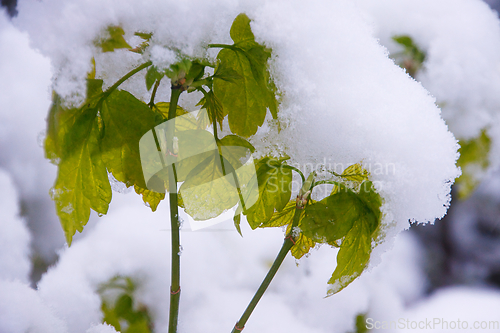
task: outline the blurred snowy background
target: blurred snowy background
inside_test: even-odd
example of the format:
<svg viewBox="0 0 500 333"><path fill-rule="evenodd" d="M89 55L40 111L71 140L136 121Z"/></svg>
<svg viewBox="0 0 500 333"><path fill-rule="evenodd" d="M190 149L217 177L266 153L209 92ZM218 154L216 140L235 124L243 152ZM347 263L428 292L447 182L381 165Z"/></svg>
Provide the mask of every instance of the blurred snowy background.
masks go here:
<svg viewBox="0 0 500 333"><path fill-rule="evenodd" d="M93 214L84 232L76 235L72 247L68 249L52 202L48 194L56 176L56 167L44 158L42 149L46 115L50 104L53 70L50 60L32 46L29 34L17 27L16 14L22 19L22 6L16 7L16 1L3 0L0 21L0 332L114 332L110 326L99 326L102 319L101 300L97 291L99 285L118 275L131 277L138 286L134 294L135 301L147 306L158 332L165 332L167 326L169 259L168 203L162 202L154 214L135 193L114 193L109 215L100 218ZM380 264L335 296L324 299L326 283L336 260L330 249L323 247L297 263L289 256L246 327L245 332L288 332L335 333L356 332L356 318L360 315L381 323L402 319L417 322L424 320L468 321L469 331L474 322L500 322L500 175L497 168L499 155L492 159L492 166L475 193L466 200L453 199L447 216L433 224L415 225L398 235L391 250L382 255ZM470 103L468 111L463 113L464 121L451 110L447 112L450 129L456 136L488 124L494 138L500 110L500 23L497 12L490 10L481 1L357 1L360 10L373 27L374 35L391 53L390 36L402 26L430 49L438 42L451 36L447 45L439 45L434 58L429 50L427 76L417 77L435 97L450 100L448 105ZM227 332L232 328L263 278L280 247L283 235L281 230L250 230L244 223L242 239L229 222L192 233L186 225L182 232L182 289L180 324L181 332ZM464 47L471 48L465 61L446 66L439 62ZM446 81L456 73L464 79L462 85ZM489 0L488 4L495 10L500 10L500 1ZM438 325L434 331L456 331ZM434 15L422 16L430 8L435 8ZM455 101L447 88L456 90ZM483 331L500 332L497 326ZM407 329L388 329L380 331L395 332Z"/></svg>

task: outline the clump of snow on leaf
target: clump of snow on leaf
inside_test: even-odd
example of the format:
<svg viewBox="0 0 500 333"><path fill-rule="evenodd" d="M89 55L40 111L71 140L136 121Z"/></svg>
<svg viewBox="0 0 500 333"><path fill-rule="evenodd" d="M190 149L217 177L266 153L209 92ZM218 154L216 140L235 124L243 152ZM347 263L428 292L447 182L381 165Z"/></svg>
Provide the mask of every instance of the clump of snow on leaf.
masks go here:
<svg viewBox="0 0 500 333"><path fill-rule="evenodd" d="M153 31L152 50L167 45L189 56L205 56L208 42L229 43L229 26L238 13L245 12L253 20L252 27L257 39L273 49L272 72L283 98L279 115L281 133L274 124L267 125L251 139L259 151L290 155L291 162L303 166L308 163L346 166L360 162L371 172L371 177L384 200L385 224L397 222L397 231L408 227L408 220L431 221L444 215L448 204L450 187L458 173L455 163L457 146L454 138L448 131L433 100L421 86L409 78L387 58L386 52L377 42L355 6L350 1L293 3L285 1L260 2L196 1L185 2L167 1L145 1L138 5L93 0L84 2L53 1L49 4L30 1L21 2L18 24L29 31L36 46L51 58L58 71L55 88L63 96L82 95L86 73L90 71L90 58L98 52L92 41L108 26L121 24L129 41L135 31ZM105 69L97 69L108 86L129 70L149 57L148 51L142 56L123 50L101 55L105 62ZM122 87L145 99L148 95L142 76L138 76ZM169 85L162 85L164 90L158 93L159 98L167 98ZM190 94L180 100L189 104ZM216 51L212 50L208 54L213 57Z"/></svg>
<svg viewBox="0 0 500 333"><path fill-rule="evenodd" d="M117 1L53 1L49 3L27 0L18 3L19 16L13 21L21 28L27 30L32 38L33 45L50 58L56 71L54 88L62 96L74 103L80 102L85 94L87 72L91 71L91 57L96 56L103 59L106 68L97 67L98 74L104 77L105 85L112 84L128 70L145 61L141 55L121 49L115 51L119 56L119 62L109 54L99 54L95 42L104 37L107 26L121 26L125 32L125 38L136 43L130 43L133 48L143 41L134 36L135 32L154 32L151 42L153 58L157 64L166 65L174 59L165 54L161 55L158 48L167 45L172 49L191 56L202 56L205 52L204 46L212 39L221 41L216 37L227 32L233 19L243 9L231 1L209 1L197 0L185 2L173 1L142 1L142 3ZM146 93L146 88L139 89L133 91L138 97ZM145 57L150 56L147 51Z"/></svg>
<svg viewBox="0 0 500 333"><path fill-rule="evenodd" d="M273 62L274 74L283 97L279 118L283 125L280 132L270 130L264 137L256 136L252 143L262 149L262 144L271 146L274 141L285 146L284 152L290 156L292 162L303 166L307 164L324 164L335 171L361 161L385 201L384 209L386 222L397 221L399 230L408 227L408 220L431 221L444 215L448 204L450 186L458 172L454 164L457 157L455 139L448 131L432 98L421 86L406 75L388 59L385 51L371 35L371 31L353 5L340 1L326 5L321 2L296 3L280 2L267 3L255 15L255 22L252 26L256 34L272 48L276 56Z"/></svg>
<svg viewBox="0 0 500 333"><path fill-rule="evenodd" d="M418 47L427 54L422 68L415 77L437 100L442 109L442 115L451 130L458 139L465 140L479 137L481 130L486 129L493 142L491 155L492 167L500 165L500 74L500 22L497 15L481 0L447 0L439 1L425 0L416 2L408 0L388 0L376 1L358 0L358 6L366 12L365 17L373 26L375 35L380 41L393 54L401 51L401 47L392 40L392 36L409 35Z"/></svg>

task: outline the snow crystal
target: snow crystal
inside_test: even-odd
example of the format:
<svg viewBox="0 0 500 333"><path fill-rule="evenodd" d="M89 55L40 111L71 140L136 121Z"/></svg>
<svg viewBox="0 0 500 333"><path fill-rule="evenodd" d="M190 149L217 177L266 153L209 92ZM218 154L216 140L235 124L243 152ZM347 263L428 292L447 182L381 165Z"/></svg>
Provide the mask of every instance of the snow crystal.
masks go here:
<svg viewBox="0 0 500 333"><path fill-rule="evenodd" d="M292 236L295 238L299 237L300 233L301 233L301 229L298 227L293 227L292 230Z"/></svg>
<svg viewBox="0 0 500 333"><path fill-rule="evenodd" d="M72 213L74 209L71 203L69 203L69 204L61 209L61 211L67 214L71 214Z"/></svg>
<svg viewBox="0 0 500 333"><path fill-rule="evenodd" d="M132 191L133 188L131 187L127 187L124 183L119 181L114 177L112 173L108 172L108 177L110 184L111 187L113 191L123 194L126 194ZM147 203L145 204L149 207Z"/></svg>
<svg viewBox="0 0 500 333"><path fill-rule="evenodd" d="M44 146L44 142L46 138L46 132L44 129L42 132L41 130L37 136L37 143L40 148L43 148Z"/></svg>
<svg viewBox="0 0 500 333"><path fill-rule="evenodd" d="M173 51L155 44L151 49L151 62L152 60L154 66L158 67L160 69L166 69L172 64L176 61L176 56L174 52Z"/></svg>

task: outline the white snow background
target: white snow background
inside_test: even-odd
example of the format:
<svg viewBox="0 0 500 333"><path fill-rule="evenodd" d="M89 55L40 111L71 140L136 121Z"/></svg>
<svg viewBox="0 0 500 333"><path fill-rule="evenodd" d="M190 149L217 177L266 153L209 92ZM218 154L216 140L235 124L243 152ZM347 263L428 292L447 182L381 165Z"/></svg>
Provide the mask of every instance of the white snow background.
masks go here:
<svg viewBox="0 0 500 333"><path fill-rule="evenodd" d="M168 203L162 202L156 213L151 213L134 193L114 195L109 214L99 219L95 217L70 248L65 248L48 191L55 178L55 168L46 161L37 142L50 103L51 77L58 92L77 101L82 95L83 84L94 50L92 40L109 24L122 24L129 38L135 30L154 30L156 44L152 59L167 66L172 59L162 45L167 39L191 56L204 52L199 45L208 41L229 42L228 32L232 19L243 10L254 20L252 27L258 39L273 48L276 56L272 63L273 73L284 98L279 119L288 126L278 135L270 122L251 140L262 151L284 151L298 164L329 162L347 164L362 161L366 165L395 163L396 174L372 174L384 199L385 224L391 234L409 227L409 220L427 222L443 216L449 201L449 189L458 172L454 165L457 146L430 94L388 59L386 50L379 45L364 13L348 1L274 2L242 3L230 1L199 2L144 1L139 5L132 1L54 1L20 1L18 17L11 24L4 14L0 16L0 166L0 325L0 332L114 332L112 328L101 324L100 301L96 291L97 286L118 274L131 276L140 283L136 298L151 309L156 332L167 332L169 261ZM335 250L323 246L297 265L288 257L246 327L244 332L345 332L354 330L354 317L361 312L380 321L403 317L416 318L435 316L475 320L481 312L486 320L500 320L484 314L500 300L498 293L451 290L427 300L422 298L425 285L420 245L410 234L402 233L396 238L393 249L380 256L393 242L377 249L379 264L337 295L324 299L327 281L335 266ZM260 283L281 245L284 232L280 230L250 230L243 221L243 239L226 225L191 233L186 225L182 232L182 285L180 332L222 332L232 328ZM117 51L115 55L96 55L97 62L108 67L98 69L108 86L142 59L126 51ZM56 247L60 248L58 263L45 274L34 291L28 285L30 243L39 255L50 257ZM455 10L470 18L469 29L481 39L483 21L499 22L480 1L457 1ZM144 78L139 77L123 88L130 89L139 97L147 96L145 89L136 87ZM500 40L488 41L500 50ZM471 310L459 312L465 301ZM27 231L26 221L30 221L31 237ZM180 101L192 105L192 97ZM168 90L159 94L168 99ZM117 53L122 63L113 61ZM485 95L495 102L496 95ZM450 312L438 312L445 306Z"/></svg>

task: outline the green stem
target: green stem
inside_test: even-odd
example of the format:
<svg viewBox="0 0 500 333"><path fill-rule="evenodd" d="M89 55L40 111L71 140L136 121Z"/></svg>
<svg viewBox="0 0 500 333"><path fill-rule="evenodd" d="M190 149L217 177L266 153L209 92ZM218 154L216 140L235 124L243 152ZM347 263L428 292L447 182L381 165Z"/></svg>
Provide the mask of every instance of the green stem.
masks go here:
<svg viewBox="0 0 500 333"><path fill-rule="evenodd" d="M178 318L180 295L180 225L178 215L177 179L174 161L168 160L172 163L168 166L169 186L168 190L169 194L171 225L171 240L172 238L171 255L171 288L169 322L169 333L173 333L177 332ZM173 139L175 127L175 122L176 110L181 90L173 88L170 101L168 118L169 120L167 134L167 152L173 152ZM155 129L153 129L153 135L163 168L167 167L163 156L160 144ZM154 101L156 93L161 80L157 80L155 84L149 104L151 110L154 106Z"/></svg>
<svg viewBox="0 0 500 333"><path fill-rule="evenodd" d="M246 323L260 300L267 289L278 270L285 258L288 252L293 246L295 242L293 238L292 233L294 227L298 226L302 209L296 208L293 219L292 226L290 233L285 237L283 244L278 254L266 276L252 299L241 317L233 329L231 333L238 333L242 331Z"/></svg>
<svg viewBox="0 0 500 333"><path fill-rule="evenodd" d="M149 61L135 68L126 74L105 91L100 98L96 104L98 109L100 109L100 107L105 99L114 91L124 82L132 76L144 69L152 65L152 61Z"/></svg>
<svg viewBox="0 0 500 333"><path fill-rule="evenodd" d="M208 47L211 48L222 48L231 49L235 49L234 45L220 44L209 44Z"/></svg>
<svg viewBox="0 0 500 333"><path fill-rule="evenodd" d="M289 169L295 171L301 176L302 182L303 183L305 183L306 180L304 174L297 168L286 164L282 164L281 166L286 169Z"/></svg>
<svg viewBox="0 0 500 333"><path fill-rule="evenodd" d="M154 129L153 127L152 132L154 138L158 153L162 165L162 169L166 167L166 163L162 152L161 147L155 128ZM149 104L148 104L151 110L153 110L154 106L154 102L157 90L159 86L161 80L157 80L154 86L150 100Z"/></svg>
<svg viewBox="0 0 500 333"><path fill-rule="evenodd" d="M313 187L319 185L327 184L331 185L335 185L339 186L340 184L340 183L336 181L322 180L323 181L318 181L313 183Z"/></svg>
<svg viewBox="0 0 500 333"><path fill-rule="evenodd" d="M101 99L102 100L103 100L108 96L115 90L124 82L132 76L144 69L152 65L152 63L153 62L149 61L137 67L126 74L110 87L108 88Z"/></svg>
<svg viewBox="0 0 500 333"><path fill-rule="evenodd" d="M220 161L223 175L232 174L234 183L237 190L241 206L244 212L246 212L246 208L243 195L241 191L241 187L235 170L232 166L223 156L220 144L220 140L218 138L217 127L217 123L214 115L213 120L214 118L213 124L214 138L217 144ZM230 169L226 171L226 165Z"/></svg>
<svg viewBox="0 0 500 333"><path fill-rule="evenodd" d="M171 221L171 289L170 302L169 325L168 333L177 333L180 296L180 226L178 212L177 178L174 163L169 165L169 192L170 213ZM169 137L167 140L167 153L173 153L173 138L175 127L175 118L178 101L182 90L172 86L168 119L169 119L167 132Z"/></svg>
<svg viewBox="0 0 500 333"><path fill-rule="evenodd" d="M154 86L151 97L149 104L148 104L152 110L154 107L154 102L157 91L160 84L161 80L157 80L154 85Z"/></svg>

